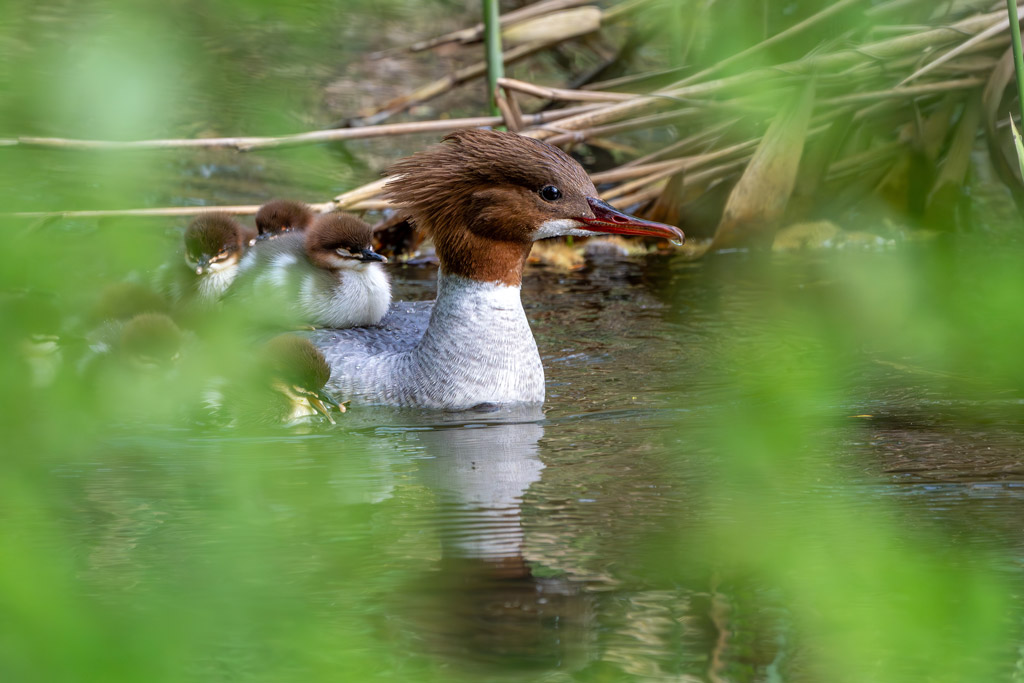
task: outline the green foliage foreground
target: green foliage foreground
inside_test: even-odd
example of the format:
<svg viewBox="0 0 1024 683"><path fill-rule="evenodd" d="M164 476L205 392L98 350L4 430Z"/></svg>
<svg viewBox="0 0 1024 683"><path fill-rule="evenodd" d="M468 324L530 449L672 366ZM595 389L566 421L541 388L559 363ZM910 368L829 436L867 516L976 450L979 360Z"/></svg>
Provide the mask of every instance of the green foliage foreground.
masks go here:
<svg viewBox="0 0 1024 683"><path fill-rule="evenodd" d="M1024 379L1021 246L952 237L896 252L788 260L726 257L698 265L674 263L669 318L699 341L679 362L671 431L645 433L634 446L669 443L649 459L687 494L621 540L614 556L622 591L650 587L724 600L732 640L718 675L730 680L973 681L1020 678L1021 588L1019 525L939 518L931 507L907 509L868 447L882 417L949 435L995 427L1018 436ZM69 349L55 381L37 389L26 348L33 335L62 334L86 313L103 284L159 264L178 244L180 224L60 222L39 227L3 218L0 395L0 677L3 681L364 680L451 680L451 665L394 624L424 568L438 565L437 502L426 486L409 486L389 499L381 493L382 467L403 476L418 466L377 434L341 428L330 431L210 431L194 426L182 411L240 341L228 331L208 341L221 351L155 377L110 369L99 381L80 378ZM310 15L292 16L273 3L174 3L140 12L89 4L87 12L25 2L10 8L0 34L4 68L0 137L25 133L123 137L183 132L189 120L212 121L225 132L291 132L285 104L298 86L276 71L268 87L255 86L275 42L252 35L258 25L280 37L332 40L324 31L289 32L280 25L311 21L337 2L305 7ZM202 195L182 177L202 164L175 156L75 155L0 149L0 206L18 209L134 206ZM258 195L338 164L335 152L318 149L264 158L270 169L238 193ZM1020 477L972 473L970 436L960 435L961 449L934 447L939 470L959 456L970 481ZM553 679L616 680L627 674L597 667L575 671L566 661L547 672ZM47 34L38 13L52 10L78 29L60 36ZM384 22L400 3L346 5ZM344 170L318 176L314 196L342 188ZM584 533L563 540L582 554L601 549ZM227 84L242 82L222 117L215 111ZM165 30L188 19L201 28L187 37ZM765 669L753 650L785 652ZM695 309L714 320L707 332L692 320ZM213 60L212 40L236 58ZM594 624L591 639L602 647L602 624ZM544 477L558 477L558 461L551 460ZM425 618L418 629L427 634L437 623ZM680 661L694 655L680 643Z"/></svg>

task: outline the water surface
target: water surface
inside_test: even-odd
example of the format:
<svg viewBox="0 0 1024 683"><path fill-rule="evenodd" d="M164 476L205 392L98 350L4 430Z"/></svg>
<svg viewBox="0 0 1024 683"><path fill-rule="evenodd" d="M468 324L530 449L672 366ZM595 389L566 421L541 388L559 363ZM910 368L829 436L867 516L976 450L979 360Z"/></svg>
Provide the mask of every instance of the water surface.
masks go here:
<svg viewBox="0 0 1024 683"><path fill-rule="evenodd" d="M826 516L837 515L870 529L881 518L887 543L920 545L930 561L963 572L992 572L1014 586L1020 581L1021 436L1016 418L980 423L971 399L960 398L923 371L894 370L885 356L867 348L833 360L841 393L815 392L816 408L781 451L745 452L736 446L778 438L758 423L740 420L751 410L778 422L790 419L777 396L735 390L763 364L814 356L832 343L806 325L778 334L808 309L799 294L812 286L833 302L841 285L818 280L824 262L814 259L698 264L655 254L640 260L592 265L571 273L532 267L522 294L547 370L548 400L542 410L503 409L484 413L443 413L355 407L334 427L316 425L255 434L242 431L126 427L71 464L53 467L45 476L64 498L51 521L66 532L83 597L119 612L118 619L151 635L165 617L181 627L186 676L249 678L264 670L296 679L360 664L362 673L398 679L446 671L456 676L532 680L820 680L813 633L807 633L789 582L750 561L764 552L798 572L806 554L832 553L844 526ZM425 298L434 287L432 270L395 267L397 296ZM859 268L879 267L891 254L853 256ZM879 576L867 604L900 586ZM1002 672L1012 668L1013 652L993 642ZM761 357L737 356L734 349L755 341ZM1016 414L1020 402L1003 397L1001 411ZM723 436L723 418L727 429L749 436L750 442Z"/></svg>

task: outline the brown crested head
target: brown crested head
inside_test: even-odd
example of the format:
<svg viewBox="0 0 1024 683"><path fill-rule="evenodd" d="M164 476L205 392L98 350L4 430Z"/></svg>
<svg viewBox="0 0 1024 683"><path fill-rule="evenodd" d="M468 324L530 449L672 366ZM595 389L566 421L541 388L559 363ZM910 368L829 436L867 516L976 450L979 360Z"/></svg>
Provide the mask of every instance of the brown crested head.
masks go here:
<svg viewBox="0 0 1024 683"><path fill-rule="evenodd" d="M237 261L248 243L247 230L229 214L221 212L209 212L196 217L188 226L184 235L186 263L199 275Z"/></svg>
<svg viewBox="0 0 1024 683"><path fill-rule="evenodd" d="M432 234L443 272L479 280L518 286L527 256L534 240L561 235L588 235L596 233L645 234L683 238L678 229L638 219L619 212L598 199L598 192L580 164L556 147L518 134L489 130L462 130L447 135L440 144L398 162L387 171L394 177L386 187L386 197L410 211L417 225Z"/></svg>
<svg viewBox="0 0 1024 683"><path fill-rule="evenodd" d="M373 230L369 224L355 216L344 213L330 213L317 216L307 230L305 238L305 247L308 258L313 265L330 270L353 267L363 264L378 262L386 262L386 258L376 253L373 248Z"/></svg>
<svg viewBox="0 0 1024 683"><path fill-rule="evenodd" d="M288 232L305 230L315 218L309 206L300 202L290 200L276 199L262 205L256 213L255 219L260 239L264 239Z"/></svg>

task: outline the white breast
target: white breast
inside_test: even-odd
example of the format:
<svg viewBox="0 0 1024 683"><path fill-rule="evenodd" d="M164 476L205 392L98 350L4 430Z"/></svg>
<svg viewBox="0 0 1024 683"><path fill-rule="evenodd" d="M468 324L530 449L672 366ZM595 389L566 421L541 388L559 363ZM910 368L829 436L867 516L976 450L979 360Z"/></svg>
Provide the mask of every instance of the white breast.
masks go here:
<svg viewBox="0 0 1024 683"><path fill-rule="evenodd" d="M228 289L238 273L238 265L236 261L229 264L212 264L209 272L198 277L196 286L198 295L201 300L208 303L212 303L218 300Z"/></svg>
<svg viewBox="0 0 1024 683"><path fill-rule="evenodd" d="M382 319L390 306L391 298L390 281L380 264L372 263L336 271L328 271L314 268L303 275L298 296L300 305L310 323L319 327L345 328L374 325Z"/></svg>
<svg viewBox="0 0 1024 683"><path fill-rule="evenodd" d="M319 345L332 367L332 377L328 387L344 398L359 402L438 409L463 409L486 403L542 403L544 399L544 371L530 327L521 304L519 287L480 282L452 275L441 275L438 296L427 328L418 342L412 341L407 349L391 351L374 349L372 344L360 342L363 336L372 341L382 333L377 329L341 331Z"/></svg>
<svg viewBox="0 0 1024 683"><path fill-rule="evenodd" d="M286 325L308 325L331 328L346 328L377 324L386 313L390 304L391 294L388 276L380 264L346 261L340 270L329 270L313 266L306 255L303 234L289 233L257 244L248 252L241 265L241 276L235 289L239 296L253 303L253 314Z"/></svg>

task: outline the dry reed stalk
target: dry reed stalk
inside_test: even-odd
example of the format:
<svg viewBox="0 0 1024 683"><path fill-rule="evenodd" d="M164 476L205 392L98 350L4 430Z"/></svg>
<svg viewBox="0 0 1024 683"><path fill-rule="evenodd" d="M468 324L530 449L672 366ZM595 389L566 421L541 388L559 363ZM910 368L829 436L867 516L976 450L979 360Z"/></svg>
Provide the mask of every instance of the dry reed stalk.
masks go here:
<svg viewBox="0 0 1024 683"><path fill-rule="evenodd" d="M684 179L683 186L685 187L711 181L720 179L744 169L749 160L746 156L734 161L714 166L704 170L690 174Z"/></svg>
<svg viewBox="0 0 1024 683"><path fill-rule="evenodd" d="M640 117L612 124L576 131L562 131L556 123L534 128L523 133L532 137L537 137L535 133L539 131L554 131L559 133L545 141L550 144L560 145L572 142L577 143L595 137L611 135L632 130L637 130L655 127L706 113L703 109L687 108L664 113Z"/></svg>
<svg viewBox="0 0 1024 683"><path fill-rule="evenodd" d="M736 154L744 154L755 149L759 143L759 139L752 139L711 152L699 155L677 159L670 162L659 162L665 165L646 176L625 183L605 193L602 197L613 198L624 195L658 180L683 172L688 172L712 162L721 160Z"/></svg>
<svg viewBox="0 0 1024 683"><path fill-rule="evenodd" d="M617 102L626 101L639 96L635 94L564 89L536 85L516 79L506 77L498 80L498 85L507 89L525 93L537 97L555 101L604 102Z"/></svg>
<svg viewBox="0 0 1024 683"><path fill-rule="evenodd" d="M504 125L509 131L518 133L524 127L522 118L521 111L517 111L519 107L513 107L514 98L513 100L507 91L496 89L494 95L494 101L501 115Z"/></svg>
<svg viewBox="0 0 1024 683"><path fill-rule="evenodd" d="M628 0L605 9L603 13L603 23L614 23L621 20L628 20L631 14L642 6L653 4L660 1L664 3L664 0ZM671 2L676 0L667 0Z"/></svg>
<svg viewBox="0 0 1024 683"><path fill-rule="evenodd" d="M391 201L380 199L367 199L350 205L344 208L344 210L353 211L379 211L396 207ZM342 207L331 205L331 210L342 210Z"/></svg>
<svg viewBox="0 0 1024 683"><path fill-rule="evenodd" d="M636 166L659 160L666 156L681 155L693 149L709 144L726 130L737 123L739 118L725 121L705 128L699 132L682 139L664 148L626 162L621 168Z"/></svg>
<svg viewBox="0 0 1024 683"><path fill-rule="evenodd" d="M791 62L755 70L733 76L659 90L651 96L639 97L629 101L614 104L560 121L559 128L568 131L592 127L657 110L669 101L655 96L660 95L678 98L705 96L725 90L776 77L780 74L789 76L812 75L819 71L837 70L856 66L867 61L884 61L949 43L959 36L972 35L987 28L1000 13L996 12L971 17L946 27L938 28L918 34L879 41L862 47L842 50L832 53L810 55ZM537 136L542 140L553 136L541 130Z"/></svg>
<svg viewBox="0 0 1024 683"><path fill-rule="evenodd" d="M506 13L499 18L500 27L505 27L553 12L571 8L590 3L593 0L543 0ZM485 26L481 23L472 27L456 31L424 41L416 43L408 48L412 53L422 51L450 43L457 43L466 44L482 40Z"/></svg>
<svg viewBox="0 0 1024 683"><path fill-rule="evenodd" d="M562 41L596 32L601 28L603 15L601 9L593 5L558 11L533 19L518 23L501 31L502 40L510 46L551 39Z"/></svg>
<svg viewBox="0 0 1024 683"><path fill-rule="evenodd" d="M385 177L376 180L340 194L333 199L333 204L339 208L348 208L359 202L370 199L379 195L383 190L389 179Z"/></svg>
<svg viewBox="0 0 1024 683"><path fill-rule="evenodd" d="M682 73L690 67L676 67L674 68L623 76L586 84L580 87L583 90L609 90L628 85L634 85L638 83L671 74Z"/></svg>
<svg viewBox="0 0 1024 683"><path fill-rule="evenodd" d="M966 73L977 73L981 72L988 73L995 67L998 60L992 57L985 55L973 55L971 56L961 57L955 61L947 63L941 66L939 70L945 73L951 73L955 74Z"/></svg>
<svg viewBox="0 0 1024 683"><path fill-rule="evenodd" d="M663 178L649 186L630 194L618 197L609 198L601 197L606 201L615 207L623 210L654 199L661 195L664 191L665 187L668 182L668 178Z"/></svg>
<svg viewBox="0 0 1024 683"><path fill-rule="evenodd" d="M677 167L679 163L679 159L675 159L667 161L663 161L629 167L621 166L617 168L590 174L592 181L596 184L619 182L645 176L653 172Z"/></svg>
<svg viewBox="0 0 1024 683"><path fill-rule="evenodd" d="M184 217L200 215L204 213L215 212L224 212L236 215L252 215L256 213L260 205L234 205L232 206L178 207L114 210L56 211L48 212L18 212L7 215L18 218L97 218L120 217ZM315 211L330 210L332 204L311 204L310 207Z"/></svg>
<svg viewBox="0 0 1024 683"><path fill-rule="evenodd" d="M759 43L716 63L712 66L677 82L669 87L679 87L698 81L731 65L741 60L764 50L802 32L828 18L856 4L864 2L867 0L841 0L802 21L764 40Z"/></svg>
<svg viewBox="0 0 1024 683"><path fill-rule="evenodd" d="M913 86L899 87L883 90L855 93L826 99L819 102L819 106L836 106L854 103L893 99L911 99L925 95L941 94L946 92L969 89L984 85L985 79L972 77Z"/></svg>
<svg viewBox="0 0 1024 683"><path fill-rule="evenodd" d="M375 125L394 115L435 98L466 82L479 78L487 73L487 61L481 61L458 70L417 89L411 93L396 98L373 110L363 112L357 120L368 125ZM503 53L502 62L506 67L535 53L561 43L571 38L578 37L584 33L571 33L560 36L528 42L508 49ZM594 30L586 26L588 32Z"/></svg>
<svg viewBox="0 0 1024 683"><path fill-rule="evenodd" d="M874 73L883 77L906 68L916 68L922 60L922 55L908 55L901 58L892 59L882 62L877 61L867 62L854 65L839 75L850 75L857 72ZM975 55L980 52L987 52L1009 43L1009 37L1008 33L1004 35L994 37L973 45L958 56L958 62L963 64L965 55ZM944 63L937 68L945 69L950 63Z"/></svg>
<svg viewBox="0 0 1024 683"><path fill-rule="evenodd" d="M9 217L25 219L70 218L119 218L190 217L212 212L224 212L239 216L254 215L262 205L232 205L228 206L174 207L136 209L106 210L39 211L2 214ZM350 203L342 208L333 202L315 203L307 205L315 212L325 212L344 209L350 211L377 211L394 207L388 200L369 198Z"/></svg>
<svg viewBox="0 0 1024 683"><path fill-rule="evenodd" d="M686 174L681 183L680 188L686 188L696 186L726 177L744 170L750 158L746 156L734 161L714 166L697 172ZM656 198L663 193L669 178L662 178L648 187L614 199L609 202L618 208L632 207Z"/></svg>
<svg viewBox="0 0 1024 683"><path fill-rule="evenodd" d="M447 131L467 127L479 127L500 123L500 117L475 117L471 118L393 124L373 127L332 129L280 136L266 137L231 137L188 139L159 139L135 141L104 141L24 136L17 138L14 143L23 146L57 148L73 150L111 150L115 151L196 148L231 148L241 151L284 147L314 143L396 135Z"/></svg>
<svg viewBox="0 0 1024 683"><path fill-rule="evenodd" d="M230 148L242 151L277 148L328 142L423 133L448 132L461 129L495 126L502 123L502 117L472 117L468 118L431 120L351 128L332 129L272 137L233 137L186 139L159 139L135 141L104 141L24 136L11 140L0 140L0 146L13 145L88 151L106 150L113 151L132 151L195 148ZM594 109L596 105L585 105L579 107L554 110L523 116L524 124L532 126L553 122L562 118Z"/></svg>
<svg viewBox="0 0 1024 683"><path fill-rule="evenodd" d="M709 250L718 250L770 242L796 187L801 159L810 131L815 98L815 85L811 80L794 100L784 103L762 136L740 179L730 192Z"/></svg>
<svg viewBox="0 0 1024 683"><path fill-rule="evenodd" d="M831 181L861 172L865 168L890 159L907 146L903 142L893 141L879 146L847 157L832 164L828 171L828 180Z"/></svg>
<svg viewBox="0 0 1024 683"><path fill-rule="evenodd" d="M518 132L526 127L523 114L515 92L509 90L505 90L502 97L508 109L508 117L506 117L506 124L509 124L508 118L511 117L511 125L515 126L514 130Z"/></svg>
<svg viewBox="0 0 1024 683"><path fill-rule="evenodd" d="M858 122L864 121L870 119L881 111L901 103L890 98L884 98L875 103L856 112L853 121ZM957 88L949 88L949 87L937 89L933 92L923 92L916 96L924 96L972 88L981 86L985 84L984 79L958 79L964 86ZM897 98L898 101L907 98Z"/></svg>
<svg viewBox="0 0 1024 683"><path fill-rule="evenodd" d="M934 69L959 55L968 51L975 45L983 42L987 39L1009 28L1009 20L1004 18L941 55L902 80L896 86L902 86Z"/></svg>

